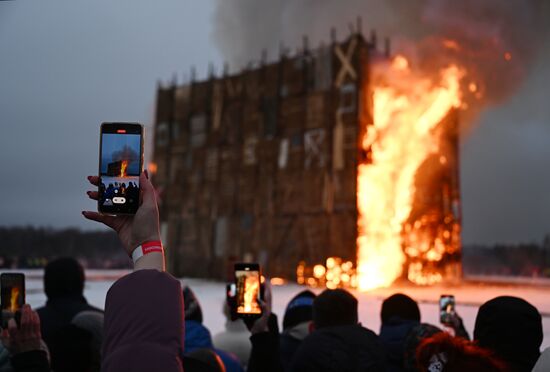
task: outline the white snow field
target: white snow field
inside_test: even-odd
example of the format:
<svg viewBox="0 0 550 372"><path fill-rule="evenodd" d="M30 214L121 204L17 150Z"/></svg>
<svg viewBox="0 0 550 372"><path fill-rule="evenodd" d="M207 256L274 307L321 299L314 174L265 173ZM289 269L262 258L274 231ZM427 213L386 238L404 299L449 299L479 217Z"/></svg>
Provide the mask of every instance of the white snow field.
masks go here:
<svg viewBox="0 0 550 372"><path fill-rule="evenodd" d="M437 305L440 294L454 294L457 302L457 310L464 320L468 332L472 335L476 316L479 306L486 301L499 295L510 295L524 298L538 308L543 316L544 339L542 349L550 346L550 284L545 281L538 281L533 284L526 284L511 280L512 284L490 282L484 283L481 278L476 278L475 282L467 282L459 286L434 286L430 287L398 286L366 292L352 291L359 301L359 316L362 324L378 333L380 326L380 309L383 299L394 293L401 292L407 294L419 302L423 322L439 325L438 307ZM182 283L189 285L195 293L201 304L205 324L210 330L213 335L223 330L225 320L221 310L225 295L225 283L199 279L181 279ZM104 308L105 297L108 289L118 277L125 275L129 271L119 270L86 270L87 280L85 290L85 296L90 304L100 308ZM42 270L25 270L27 289L27 302L34 308L41 306L45 303L46 298L43 291ZM288 284L273 287L273 309L278 316L281 325L286 304L297 293L306 288L295 284ZM318 294L322 289L313 289Z"/></svg>

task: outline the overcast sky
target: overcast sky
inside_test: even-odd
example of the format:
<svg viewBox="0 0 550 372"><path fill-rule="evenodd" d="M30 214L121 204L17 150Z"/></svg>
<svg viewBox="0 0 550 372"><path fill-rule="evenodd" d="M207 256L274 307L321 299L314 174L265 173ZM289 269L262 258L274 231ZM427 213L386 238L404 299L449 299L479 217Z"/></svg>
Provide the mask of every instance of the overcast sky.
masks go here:
<svg viewBox="0 0 550 372"><path fill-rule="evenodd" d="M87 200L85 175L97 173L99 125L102 121L137 121L151 126L157 79L169 80L176 72L180 78L195 64L200 78L205 76L209 61L221 66L223 60L211 37L215 0L109 1L37 1L0 1L0 161L2 172L0 179L0 226L31 225L37 226L97 228L96 224L83 219L79 212L84 209L95 209L95 203ZM475 243L538 241L550 230L550 101L550 41L518 95L501 107L487 111L462 146L463 239L466 244Z"/></svg>

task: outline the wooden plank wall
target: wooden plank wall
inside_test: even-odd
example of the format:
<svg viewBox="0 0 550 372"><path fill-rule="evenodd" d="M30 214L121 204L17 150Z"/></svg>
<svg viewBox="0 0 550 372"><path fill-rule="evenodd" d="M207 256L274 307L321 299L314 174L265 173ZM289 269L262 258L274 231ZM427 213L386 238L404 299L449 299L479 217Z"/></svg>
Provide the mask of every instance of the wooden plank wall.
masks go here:
<svg viewBox="0 0 550 372"><path fill-rule="evenodd" d="M297 263L302 260L309 264L322 263L329 255L355 260L356 220L356 171L358 158L362 155L358 145L363 126L369 123L370 109L367 104L369 44L358 33L344 41L314 50L309 50L292 57L282 55L279 62L259 66L232 76L215 77L181 86L158 87L153 160L158 168L153 180L161 195L161 218L170 271L179 276L226 278L229 263L242 260L258 261L264 265L267 275L294 279Z"/></svg>

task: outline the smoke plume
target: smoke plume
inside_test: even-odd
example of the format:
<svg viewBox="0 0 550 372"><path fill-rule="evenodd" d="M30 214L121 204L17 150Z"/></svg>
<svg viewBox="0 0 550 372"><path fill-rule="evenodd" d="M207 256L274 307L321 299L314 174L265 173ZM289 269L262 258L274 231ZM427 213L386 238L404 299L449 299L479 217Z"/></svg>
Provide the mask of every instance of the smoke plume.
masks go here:
<svg viewBox="0 0 550 372"><path fill-rule="evenodd" d="M139 159L139 157L138 153L129 146L128 145L124 145L124 147L123 147L118 151L113 152L112 157L112 161L121 161L126 160L130 164Z"/></svg>
<svg viewBox="0 0 550 372"><path fill-rule="evenodd" d="M329 40L330 27L335 27L340 41L350 33L350 21L354 24L357 17L362 17L363 33L367 34L374 29L380 38L391 37L393 53L404 53L417 69L434 72L452 62L457 63L468 71L463 83L469 95L465 100L473 113L488 105L501 103L511 96L522 83L545 38L549 36L550 14L550 2L543 0L384 0L218 0L214 23L213 37L218 47L233 69L242 67L252 60L258 60L262 50L266 49L270 60L277 60L280 43L292 49L301 47L302 35L308 35L311 47Z"/></svg>

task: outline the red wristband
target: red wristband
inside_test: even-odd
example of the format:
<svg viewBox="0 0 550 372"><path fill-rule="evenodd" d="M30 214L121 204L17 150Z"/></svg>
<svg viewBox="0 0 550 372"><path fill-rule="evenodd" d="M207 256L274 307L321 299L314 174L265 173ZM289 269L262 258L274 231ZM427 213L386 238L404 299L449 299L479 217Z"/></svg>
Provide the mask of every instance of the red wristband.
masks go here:
<svg viewBox="0 0 550 372"><path fill-rule="evenodd" d="M138 259L147 254L155 252L163 252L163 248L162 243L161 241L151 241L143 243L139 246L133 251L131 256L134 263L135 264L136 263Z"/></svg>

